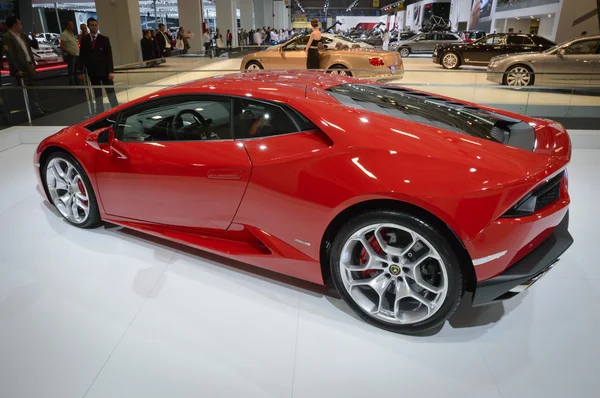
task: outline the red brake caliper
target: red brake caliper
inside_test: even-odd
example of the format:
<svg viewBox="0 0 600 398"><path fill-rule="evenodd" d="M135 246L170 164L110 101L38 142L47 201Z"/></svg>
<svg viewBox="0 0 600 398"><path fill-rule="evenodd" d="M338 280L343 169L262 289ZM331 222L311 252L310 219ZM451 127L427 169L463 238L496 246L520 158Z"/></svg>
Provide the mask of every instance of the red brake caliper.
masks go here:
<svg viewBox="0 0 600 398"><path fill-rule="evenodd" d="M375 236L372 236L368 241L369 245L373 248L376 253L383 255L384 253ZM367 263L369 259L369 255L366 249L364 247L360 254L360 264L361 266ZM361 271L361 275L363 278L372 277L377 273L377 270L369 270ZM386 235L382 233L382 237ZM380 231L383 232L385 231Z"/></svg>
<svg viewBox="0 0 600 398"><path fill-rule="evenodd" d="M78 187L80 191L83 195L87 196L86 192L85 187L81 180L80 179L77 183ZM86 205L88 204L87 200L82 200L82 202Z"/></svg>

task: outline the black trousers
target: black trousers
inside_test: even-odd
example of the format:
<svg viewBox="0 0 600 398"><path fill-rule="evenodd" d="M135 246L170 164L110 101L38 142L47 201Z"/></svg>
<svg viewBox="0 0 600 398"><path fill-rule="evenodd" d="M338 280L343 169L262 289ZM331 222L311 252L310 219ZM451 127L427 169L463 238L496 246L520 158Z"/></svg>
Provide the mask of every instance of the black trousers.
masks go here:
<svg viewBox="0 0 600 398"><path fill-rule="evenodd" d="M205 48L205 53L207 56L208 54L210 58L213 58L213 55L211 47L211 43L206 43L204 44Z"/></svg>
<svg viewBox="0 0 600 398"><path fill-rule="evenodd" d="M68 72L69 84L72 85L76 85L77 83L76 74L77 70L78 56L66 55L63 58L67 64Z"/></svg>
<svg viewBox="0 0 600 398"><path fill-rule="evenodd" d="M90 81L93 86L105 86L104 88L107 94L111 107L113 108L119 105L114 88L115 87L107 87L110 86L114 86L113 80L106 77L93 76L89 75ZM104 111L103 99L102 94L102 87L93 87L94 94L96 107L96 112L100 113Z"/></svg>
<svg viewBox="0 0 600 398"><path fill-rule="evenodd" d="M163 57L170 57L171 55L171 50L172 52L171 48L165 48L163 53Z"/></svg>
<svg viewBox="0 0 600 398"><path fill-rule="evenodd" d="M227 40L227 45L226 43L227 47L231 47L232 45L232 41L231 40Z"/></svg>

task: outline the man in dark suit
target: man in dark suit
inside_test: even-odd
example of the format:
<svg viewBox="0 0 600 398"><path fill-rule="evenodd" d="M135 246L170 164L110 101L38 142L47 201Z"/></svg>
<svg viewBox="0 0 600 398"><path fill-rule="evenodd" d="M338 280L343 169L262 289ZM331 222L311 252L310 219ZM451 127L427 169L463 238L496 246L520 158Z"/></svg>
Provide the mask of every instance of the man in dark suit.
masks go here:
<svg viewBox="0 0 600 398"><path fill-rule="evenodd" d="M114 69L111 46L109 38L98 33L98 21L94 18L88 18L87 23L90 33L82 39L80 50L80 56L81 62L85 65L90 81L93 86L99 86L103 85L106 91L111 107L118 107L118 101L115 93L113 80L114 78ZM94 87L94 93L96 104L96 113L100 113L104 111L101 87Z"/></svg>
<svg viewBox="0 0 600 398"><path fill-rule="evenodd" d="M159 26L159 30L156 35L156 40L159 50L159 55L162 57L170 57L172 48L171 41L171 36L165 32L165 25L161 23Z"/></svg>
<svg viewBox="0 0 600 398"><path fill-rule="evenodd" d="M34 56L31 48L32 44L27 36L22 33L22 26L20 20L13 16L7 19L6 23L8 30L3 37L3 49L7 56L9 64L10 74L17 79L17 83L20 87L23 83L27 86L36 86L35 78L36 74ZM32 112L37 115L45 115L38 103L37 90L28 90L29 104Z"/></svg>

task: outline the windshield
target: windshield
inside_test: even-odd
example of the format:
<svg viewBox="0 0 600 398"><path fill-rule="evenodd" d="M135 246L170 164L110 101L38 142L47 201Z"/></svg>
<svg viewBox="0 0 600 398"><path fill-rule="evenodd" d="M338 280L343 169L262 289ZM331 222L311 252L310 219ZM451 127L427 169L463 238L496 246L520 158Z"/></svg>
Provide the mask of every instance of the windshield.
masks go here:
<svg viewBox="0 0 600 398"><path fill-rule="evenodd" d="M354 43L360 43L352 38L342 35L335 35L334 37L338 39L348 41Z"/></svg>

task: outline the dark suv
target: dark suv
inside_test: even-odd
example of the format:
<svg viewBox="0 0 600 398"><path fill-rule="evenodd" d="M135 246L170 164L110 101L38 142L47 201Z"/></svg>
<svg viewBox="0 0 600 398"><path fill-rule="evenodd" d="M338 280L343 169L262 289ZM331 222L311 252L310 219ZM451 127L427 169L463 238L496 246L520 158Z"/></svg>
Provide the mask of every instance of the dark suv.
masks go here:
<svg viewBox="0 0 600 398"><path fill-rule="evenodd" d="M505 54L510 54L522 52L542 52L552 47L556 44L540 36L529 34L512 34L494 34L488 35L473 43L467 44L457 44L439 45L434 49L433 58L433 62L441 65L447 69L455 69L463 65L487 66L491 58Z"/></svg>

